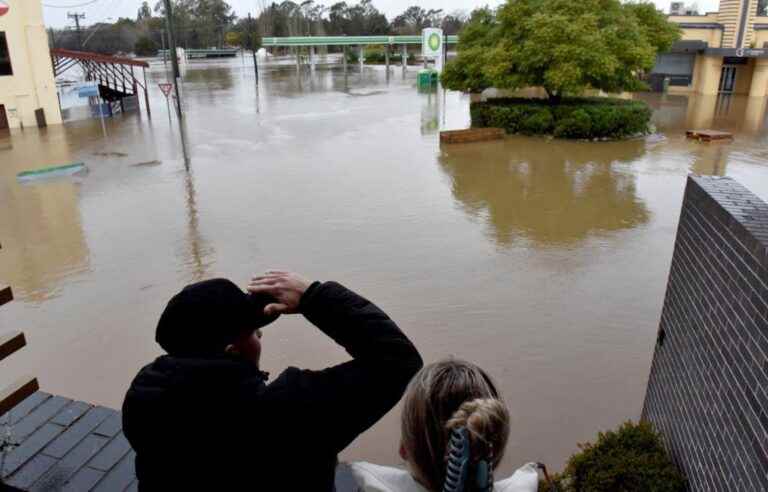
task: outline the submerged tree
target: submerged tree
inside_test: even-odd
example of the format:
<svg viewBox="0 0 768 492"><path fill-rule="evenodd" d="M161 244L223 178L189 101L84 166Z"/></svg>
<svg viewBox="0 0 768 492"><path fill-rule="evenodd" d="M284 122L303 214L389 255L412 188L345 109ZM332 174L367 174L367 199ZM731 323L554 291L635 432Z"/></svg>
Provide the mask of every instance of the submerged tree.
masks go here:
<svg viewBox="0 0 768 492"><path fill-rule="evenodd" d="M638 90L644 87L638 75L652 68L658 51L668 50L679 35L679 29L668 21L651 3L622 4L619 0L582 0L578 3L567 0L509 0L496 13L485 10L476 11L460 35L459 57L449 63L443 76L443 82L449 89L477 92L489 87L517 90L527 87L543 87L552 102L557 102L566 94L577 95L590 88L613 92Z"/></svg>

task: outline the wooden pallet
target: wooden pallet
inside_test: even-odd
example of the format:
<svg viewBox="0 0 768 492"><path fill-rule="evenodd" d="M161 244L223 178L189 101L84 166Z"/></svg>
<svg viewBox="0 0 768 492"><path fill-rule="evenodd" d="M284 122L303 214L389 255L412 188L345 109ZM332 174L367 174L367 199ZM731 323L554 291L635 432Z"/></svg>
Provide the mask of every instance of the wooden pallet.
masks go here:
<svg viewBox="0 0 768 492"><path fill-rule="evenodd" d="M506 132L505 130L501 128L472 128L472 129L444 131L440 133L440 137L441 143L453 144L454 143L468 143L498 140L505 138Z"/></svg>
<svg viewBox="0 0 768 492"><path fill-rule="evenodd" d="M694 139L703 142L722 142L726 143L733 140L733 134L728 132L712 130L689 130L685 133L688 139Z"/></svg>

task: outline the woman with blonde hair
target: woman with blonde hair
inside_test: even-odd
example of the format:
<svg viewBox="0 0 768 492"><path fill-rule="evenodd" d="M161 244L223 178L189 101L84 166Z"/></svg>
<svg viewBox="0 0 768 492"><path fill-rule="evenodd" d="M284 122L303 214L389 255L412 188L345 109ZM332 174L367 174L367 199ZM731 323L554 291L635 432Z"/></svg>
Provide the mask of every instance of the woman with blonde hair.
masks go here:
<svg viewBox="0 0 768 492"><path fill-rule="evenodd" d="M510 418L508 410L493 382L483 370L474 364L456 359L446 359L423 368L412 380L405 394L401 420L400 456L405 461L407 469L385 467L363 462L353 463L351 467L356 480L364 492L476 492L536 492L539 484L536 464L530 463L517 470L512 476L494 484L492 474L503 458L509 434Z"/></svg>

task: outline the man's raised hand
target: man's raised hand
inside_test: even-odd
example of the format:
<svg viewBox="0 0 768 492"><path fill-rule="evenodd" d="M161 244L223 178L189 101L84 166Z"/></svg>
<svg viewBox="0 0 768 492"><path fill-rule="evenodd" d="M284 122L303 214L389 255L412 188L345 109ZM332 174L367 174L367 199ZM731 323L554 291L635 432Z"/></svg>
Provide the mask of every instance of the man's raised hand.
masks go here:
<svg viewBox="0 0 768 492"><path fill-rule="evenodd" d="M304 293L312 283L300 275L291 272L275 270L269 270L265 274L253 277L247 289L250 292L254 294L267 294L275 298L277 302L267 305L264 310L265 314L270 316L277 315L298 313L299 305Z"/></svg>

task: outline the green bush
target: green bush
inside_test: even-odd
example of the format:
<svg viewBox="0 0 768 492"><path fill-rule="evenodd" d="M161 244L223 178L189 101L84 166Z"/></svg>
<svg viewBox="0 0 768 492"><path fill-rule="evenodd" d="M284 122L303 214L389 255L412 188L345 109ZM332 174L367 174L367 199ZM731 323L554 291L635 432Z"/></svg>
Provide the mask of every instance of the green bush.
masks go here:
<svg viewBox="0 0 768 492"><path fill-rule="evenodd" d="M551 111L546 108L538 108L526 113L520 112L521 117L519 125L519 132L527 135L550 134L555 124L555 121ZM509 115L514 114L510 110Z"/></svg>
<svg viewBox="0 0 768 492"><path fill-rule="evenodd" d="M552 105L546 100L536 99L510 98L512 99L496 99L485 102L472 103L471 108L472 126L477 127L495 127L504 128L509 133L521 133L530 135L551 134L559 138L592 139L611 139L626 138L647 132L652 113L646 102L608 98L580 98L564 99L558 104Z"/></svg>
<svg viewBox="0 0 768 492"><path fill-rule="evenodd" d="M386 56L383 47L378 47L374 46L366 48L365 53L365 62L368 64L385 64L386 60ZM348 63L353 64L359 63L359 52L356 47L348 49L347 54L347 59ZM396 53L392 52L390 54L390 65L402 64L402 56L400 52ZM413 53L409 53L407 57L407 62L411 64L415 63L415 56Z"/></svg>
<svg viewBox="0 0 768 492"><path fill-rule="evenodd" d="M134 51L137 56L154 56L157 54L158 50L156 43L151 39L147 37L140 37L136 42L134 47Z"/></svg>
<svg viewBox="0 0 768 492"><path fill-rule="evenodd" d="M592 134L592 117L585 109L579 109L574 111L567 117L559 120L554 130L554 136L560 138L571 138L580 139L589 138Z"/></svg>
<svg viewBox="0 0 768 492"><path fill-rule="evenodd" d="M655 432L649 423L636 424L627 422L614 431L599 433L596 444L587 443L579 445L581 451L575 454L569 459L565 471L554 478L560 492L682 492L686 490L686 480L671 461L662 445L660 436ZM538 490L550 492L548 486L542 482Z"/></svg>

